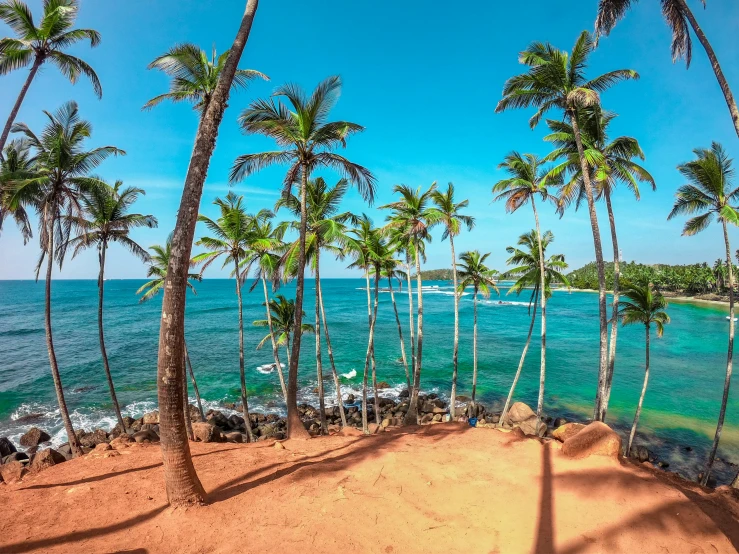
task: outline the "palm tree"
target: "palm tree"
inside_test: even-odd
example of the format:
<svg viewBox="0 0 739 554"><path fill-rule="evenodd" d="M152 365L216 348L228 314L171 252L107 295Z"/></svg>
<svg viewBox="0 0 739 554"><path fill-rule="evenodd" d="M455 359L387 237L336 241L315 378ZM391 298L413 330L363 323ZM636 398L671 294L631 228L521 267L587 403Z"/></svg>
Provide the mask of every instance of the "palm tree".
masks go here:
<svg viewBox="0 0 739 554"><path fill-rule="evenodd" d="M0 38L0 75L5 75L15 70L31 65L31 69L11 111L0 137L0 152L2 152L29 87L41 66L47 61L55 65L64 76L73 84L77 81L80 75L85 75L90 81L97 96L102 97L102 89L96 73L87 63L80 59L63 51L83 40L89 40L92 48L100 43L100 33L91 29L73 29L79 6L77 0L44 0L43 15L38 27L34 23L33 16L28 6L20 0L7 0L0 3L0 19L12 29L17 38Z"/></svg>
<svg viewBox="0 0 739 554"><path fill-rule="evenodd" d="M396 268L403 263L399 260L393 258L388 260L381 274L387 278L390 295L399 335L401 354L401 358L405 371L407 388L410 392L411 386L410 373L406 355L405 344L402 331L402 327L397 307L393 286L393 279L397 280L402 291L402 286L403 280L407 279L407 273ZM392 240L389 244L393 247Z"/></svg>
<svg viewBox="0 0 739 554"><path fill-rule="evenodd" d="M582 112L581 134L586 158L591 171L591 180L595 185L596 197L605 199L609 220L613 250L614 269L613 288L612 320L605 394L603 401L603 413L605 418L609 403L615 366L618 327L617 320L619 296L620 264L620 253L611 198L617 184L621 181L633 193L636 199L640 199L639 182L647 183L655 191L656 185L650 173L633 159L643 160L645 156L637 140L624 135L609 141L607 129L617 114L601 110L597 105L593 110ZM577 209L586 195L582 178L576 143L572 126L562 121L547 120L547 124L553 132L544 139L553 143L557 148L546 158L551 159L565 158L555 169L553 173L570 172L572 178L563 186L559 201L560 213L575 200Z"/></svg>
<svg viewBox="0 0 739 554"><path fill-rule="evenodd" d="M645 372L644 381L631 430L626 450L626 456L630 455L648 383L650 366L650 334L652 323L656 327L657 337L663 337L664 325L670 322L670 318L665 311L667 304L661 293L655 291L651 283L639 284L626 281L623 290L625 300L620 301L618 315L623 325L638 323L644 324L646 333L645 345L646 349L645 362Z"/></svg>
<svg viewBox="0 0 739 554"><path fill-rule="evenodd" d="M4 156L0 156L0 233L6 218L13 217L23 237L25 245L32 237L32 226L25 207L20 205L13 210L8 208L14 183L31 176L33 169L33 161L30 154L30 144L23 140L13 140L5 147Z"/></svg>
<svg viewBox="0 0 739 554"><path fill-rule="evenodd" d="M735 329L734 318L734 278L727 224L739 225L739 211L735 204L739 199L739 188L733 188L734 171L731 160L721 145L715 142L710 149L694 149L696 159L678 166L678 170L689 183L679 187L676 196L676 202L667 219L683 214L693 216L684 224L683 235L692 236L706 229L715 216L717 220L722 226L725 246L730 308L729 319L729 337L726 374L721 408L713 444L702 479L702 484L706 486L714 462L724 421L730 386L732 371L733 347Z"/></svg>
<svg viewBox="0 0 739 554"><path fill-rule="evenodd" d="M578 118L581 110L600 104L599 94L622 80L639 78L635 71L623 69L609 72L587 81L585 74L588 58L594 49L594 42L589 32L585 31L580 34L570 54L559 50L547 43L533 43L520 54L519 61L530 68L528 72L511 78L505 83L502 100L496 106L496 112L502 112L509 108L524 108L532 106L539 108L529 122L533 129L548 111L554 108L562 110L572 125L582 172L594 242L599 288L600 351L598 387L594 406L594 419L603 421L604 415L601 405L604 398L607 373L607 318L605 269L592 185L582 142Z"/></svg>
<svg viewBox="0 0 739 554"><path fill-rule="evenodd" d="M35 209L39 217L39 232L41 255L36 271L37 280L45 257L47 262L45 288L45 324L47 348L60 411L73 455L80 456L82 452L67 409L53 342L51 311L51 286L54 257L61 268L65 256L72 218L81 216L81 197L104 184L100 179L90 176L91 172L109 156L126 153L114 147L108 146L85 150L85 141L91 136L92 128L89 122L80 119L77 104L69 101L53 114L43 111L49 122L38 136L24 123L14 124L13 130L23 135L32 150L33 167L30 175L13 183L5 198L8 211L15 212L22 207Z"/></svg>
<svg viewBox="0 0 739 554"><path fill-rule="evenodd" d="M259 327L272 327L271 332L266 335L258 344L257 349L261 349L266 342L275 336L277 346L286 346L286 354L289 365L290 361L290 336L294 331L293 327L296 319L295 314L295 301L291 299L289 301L284 295L278 294L267 303L271 316L269 319L253 321L253 325ZM315 329L312 325L305 323L301 323L303 333L314 333ZM305 317L304 311L301 320Z"/></svg>
<svg viewBox="0 0 739 554"><path fill-rule="evenodd" d="M99 265L98 288L98 327L101 355L113 405L121 432L125 433L126 429L115 392L104 339L103 319L105 268L107 250L110 243L118 243L144 262L148 262L150 258L147 252L129 236L132 229L139 227L155 228L158 224L155 216L127 213L140 195L145 195L145 190L133 187L122 188L123 182L117 181L113 187L105 186L97 187L91 191L82 195L81 202L83 214L72 217L71 223L79 234L68 242L68 246L73 247L73 257L92 246L98 250Z"/></svg>
<svg viewBox="0 0 739 554"><path fill-rule="evenodd" d="M250 240L252 221L250 217L246 214L243 196L238 196L230 191L224 199L218 198L212 203L220 209L220 217L215 221L204 215L198 216L198 221L203 223L214 236L200 238L195 244L209 250L196 256L192 260L197 264L202 264L201 274L218 258L224 257L223 268L230 264L234 267L231 274L235 279L238 307L239 329L239 364L242 408L248 442L253 442L254 438L251 431L245 373L242 288L243 279L240 265L247 256L247 250Z"/></svg>
<svg viewBox="0 0 739 554"><path fill-rule="evenodd" d="M306 195L308 182L314 169L328 167L335 169L357 187L365 199L371 203L374 197L375 179L369 170L333 152L339 147L345 146L348 137L364 129L359 124L343 121L328 121L329 112L337 100L341 87L341 80L337 75L321 82L309 98L297 85L289 84L278 88L272 99L254 101L238 118L244 132L260 134L273 138L283 150L241 155L235 160L230 177L231 182L238 182L266 167L279 164L288 164L289 168L284 181L285 192L289 193L295 183L300 182L300 199L301 205L296 293L296 317L303 312L304 274L306 259L307 211ZM308 438L308 434L301 422L297 410L297 377L301 340L301 327L296 320L288 380L288 438ZM290 107L276 98L285 98Z"/></svg>
<svg viewBox="0 0 739 554"><path fill-rule="evenodd" d="M459 296L457 292L458 286L456 256L454 245L454 237L460 233L463 224L470 232L474 226L475 222L473 217L462 214L461 210L469 206L469 200L464 200L456 204L454 197L454 187L452 183L448 183L447 192L435 191L432 196L440 215L440 222L444 227L444 232L442 236L442 241L449 237L451 252L454 293L454 310L455 324L453 354L453 368L452 385L449 405L451 418L454 419L455 413L458 369L459 329Z"/></svg>
<svg viewBox="0 0 739 554"><path fill-rule="evenodd" d="M416 355L414 363L413 384L410 394L409 406L405 419L405 424L414 425L418 424L418 399L422 362L423 332L423 306L422 283L420 264L420 257L424 242L431 240L430 229L441 220L441 215L437 209L430 206L436 187L435 181L423 194L420 187L415 190L405 185L396 185L392 191L401 195L401 200L382 206L381 209L391 209L392 213L388 218L387 227L397 240L403 241L413 253L415 262L417 293L417 314Z"/></svg>
<svg viewBox="0 0 739 554"><path fill-rule="evenodd" d="M164 101L169 100L176 103L184 101L193 103L193 107L202 117L213 95L220 77L224 69L230 51L228 50L218 56L214 47L209 60L207 53L196 45L191 43L182 43L174 46L164 54L158 57L149 64L148 69L157 69L162 71L171 79L169 92L157 96L148 101L142 109L149 110ZM232 90L246 89L252 80L259 78L269 81L268 77L260 72L248 69L236 69L231 86Z"/></svg>
<svg viewBox="0 0 739 554"><path fill-rule="evenodd" d="M548 178L557 184L557 177L551 177L543 166L543 162L535 154L522 154L514 151L506 156L504 160L498 167L507 171L509 178L499 181L493 188L493 193L499 193L495 200L505 199L506 212L512 213L527 203L531 203L535 221L535 236L538 242L537 247L540 283L539 287L541 291L545 289L544 249L541 242L541 234L538 214L535 202L536 194L540 195L543 202L551 198L547 188ZM544 384L546 371L546 301L547 295L540 295L542 319L541 336L540 383ZM543 407L543 384L540 389L537 407L537 417L541 418Z"/></svg>
<svg viewBox="0 0 739 554"><path fill-rule="evenodd" d="M523 352L509 393L500 418L501 423L505 422L508 411L525 359L529 347L536 316L537 300L542 293L551 298L551 284L558 281L569 287L569 281L563 272L567 267L564 256L560 254L555 254L546 259L546 249L554 241L554 235L549 231L544 232L543 237L538 237L536 229L520 236L517 245L524 248L508 247L507 252L511 255L506 264L515 266L507 273L520 276L506 294L514 293L519 294L526 288L533 288L532 294L529 304L529 310L534 306L532 318ZM539 396L537 406L537 416L540 420L543 408L544 386L544 374L540 374ZM545 279L541 278L541 258L544 258L544 269ZM542 328L546 325L544 312L542 318ZM543 254L538 253L540 243Z"/></svg>
<svg viewBox="0 0 739 554"><path fill-rule="evenodd" d="M475 405L478 367L477 352L477 332L478 296L480 292L485 299L489 298L492 290L499 294L499 290L496 284L495 278L498 272L487 267L485 261L491 253L480 254L479 250L463 252L460 256L461 263L455 264L459 269L460 280L457 290L458 294L462 294L468 286L473 288L473 373L471 402ZM454 418L454 412L451 417Z"/></svg>
<svg viewBox="0 0 739 554"><path fill-rule="evenodd" d="M320 256L322 251L330 252L340 259L344 259L344 249L349 241L346 223L357 219L349 212L338 212L341 202L350 186L346 179L339 180L333 187L329 187L322 177L308 182L307 191L306 259L314 272L316 293L315 300L316 358L320 415L322 431L327 435L328 429L325 413L325 405L323 383L321 341L320 334L322 319L337 399L342 425L347 426L338 372L336 370L323 301L322 286L320 275ZM288 249L285 255L283 267L288 275L293 275L297 269L300 248L299 241L295 241ZM301 201L293 194L279 198L275 211L284 206L288 208L294 215L299 217L301 212ZM299 223L293 222L290 227L298 230Z"/></svg>
<svg viewBox="0 0 739 554"><path fill-rule="evenodd" d="M172 240L172 254L166 276L159 344L157 382L160 418L160 435L168 502L176 506L202 503L205 499L205 493L193 465L184 425L181 388L184 354L184 318L188 271L199 206L210 160L215 147L217 135L240 59L248 39L259 0L247 0L239 28L211 98L200 120L186 176Z"/></svg>
<svg viewBox="0 0 739 554"><path fill-rule="evenodd" d="M671 48L673 62L684 58L686 62L686 68L690 66L692 55L692 44L689 27L691 27L705 50L725 98L737 134L739 137L739 110L731 90L727 82L715 53L705 34L702 30L685 0L660 0L663 14L672 31L672 41ZM608 35L618 22L624 17L634 0L599 0L598 12L595 25L597 35ZM701 0L704 6L706 0Z"/></svg>

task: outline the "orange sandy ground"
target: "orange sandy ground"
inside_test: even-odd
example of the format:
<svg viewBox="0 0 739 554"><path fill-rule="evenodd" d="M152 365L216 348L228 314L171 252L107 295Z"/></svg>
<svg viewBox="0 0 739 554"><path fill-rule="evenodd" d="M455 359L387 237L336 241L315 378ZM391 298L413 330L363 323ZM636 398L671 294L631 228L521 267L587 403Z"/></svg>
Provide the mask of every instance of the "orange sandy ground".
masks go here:
<svg viewBox="0 0 739 554"><path fill-rule="evenodd" d="M138 553L285 552L348 553L363 552L566 553L595 552L735 553L739 548L739 502L731 491L710 493L662 472L601 457L575 461L562 456L558 442L542 443L491 429L474 429L454 423L394 431L371 437L339 436L285 443L286 449L275 448L273 441L249 445L192 443L194 461L211 503L206 506L174 509L167 507L159 449L155 446L134 446L118 457L103 459L82 458L49 469L18 484L0 486L0 552L134 552Z"/></svg>

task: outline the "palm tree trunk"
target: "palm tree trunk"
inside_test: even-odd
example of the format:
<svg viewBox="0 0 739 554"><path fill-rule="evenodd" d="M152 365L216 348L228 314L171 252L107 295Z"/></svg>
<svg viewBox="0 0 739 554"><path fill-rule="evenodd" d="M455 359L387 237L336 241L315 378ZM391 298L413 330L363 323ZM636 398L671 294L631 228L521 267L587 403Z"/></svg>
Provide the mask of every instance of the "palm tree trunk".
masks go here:
<svg viewBox="0 0 739 554"><path fill-rule="evenodd" d="M593 237L599 286L599 367L598 386L595 401L593 419L602 422L605 416L602 407L605 391L608 367L607 358L608 337L606 297L606 289L605 268L603 258L601 240L592 186L587 162L585 158L577 116L577 111L571 108L568 113L572 126L581 166L581 171L585 188Z"/></svg>
<svg viewBox="0 0 739 554"><path fill-rule="evenodd" d="M236 288L238 303L239 329L239 362L242 411L245 422L245 428L248 442L253 442L254 438L251 429L250 415L249 415L245 373L244 344L243 317L243 302L238 257L234 256L234 261Z"/></svg>
<svg viewBox="0 0 739 554"><path fill-rule="evenodd" d="M407 385L409 392L411 386L409 368L407 361L401 324L395 300L394 292L392 284L392 278L388 275L388 281L390 294L398 329L401 351L401 356L405 371Z"/></svg>
<svg viewBox="0 0 739 554"><path fill-rule="evenodd" d="M450 232L449 237L452 260L452 266L454 293L454 334L453 357L453 366L452 387L450 397L449 407L451 420L455 420L456 397L457 390L458 370L459 330L459 295L457 290L458 282L456 263L456 257L453 236ZM476 379L476 374L473 377L473 384ZM473 403L474 401L474 392L473 394Z"/></svg>
<svg viewBox="0 0 739 554"><path fill-rule="evenodd" d="M291 346L289 337L289 333L286 333L286 355L288 364L288 368L289 368L291 361L291 353L290 355L291 350Z"/></svg>
<svg viewBox="0 0 739 554"><path fill-rule="evenodd" d="M320 280L320 245L317 245L315 253L315 328L316 350L316 365L318 384L319 410L321 430L324 435L328 435L328 427L326 418L323 377L322 370L321 331L320 302L320 297L318 292Z"/></svg>
<svg viewBox="0 0 739 554"><path fill-rule="evenodd" d="M284 399L287 403L287 392L281 363L280 363L278 347L274 334L274 331L272 323L271 312L269 304L269 297L265 275L262 273L262 281L265 300L265 304L269 331L272 347L273 355Z"/></svg>
<svg viewBox="0 0 739 554"><path fill-rule="evenodd" d="M51 286L54 251L54 233L55 219L52 214L51 220L48 226L47 262L47 266L45 286L45 326L47 347L52 375L61 415L68 438L70 447L73 457L83 456L83 452L73 427L69 414L65 399L54 347L53 342L53 338L51 316Z"/></svg>
<svg viewBox="0 0 739 554"><path fill-rule="evenodd" d="M540 289L543 293L540 295L541 307L541 344L540 375L539 392L537 406L537 418L541 422L543 409L545 388L546 366L546 280L544 258L544 253L542 244L538 213L536 209L534 196L532 194L531 199L532 208L534 213L536 227L539 255Z"/></svg>
<svg viewBox="0 0 739 554"><path fill-rule="evenodd" d="M415 248L415 257L418 311L417 320L418 329L417 332L417 345L416 358L414 366L414 370L413 387L411 392L409 406L404 423L407 425L418 425L418 398L420 387L420 377L422 361L423 329L423 310L422 281L418 248Z"/></svg>
<svg viewBox="0 0 739 554"><path fill-rule="evenodd" d="M642 389L636 411L635 416L630 433L625 455L630 456L632 446L641 412L645 395L647 388L649 376L650 362L649 358L650 350L650 327L647 323L646 327L646 352L645 375Z"/></svg>
<svg viewBox="0 0 739 554"><path fill-rule="evenodd" d="M377 301L379 293L379 270L378 275L375 280L375 300L374 317L370 314L370 319L368 345L363 376L363 389L362 418L363 430L365 434L369 434L368 423L367 396L367 392L369 368L374 345L374 335L377 312ZM376 396L376 382L375 384L375 398ZM377 407L374 408L377 412Z"/></svg>
<svg viewBox="0 0 739 554"><path fill-rule="evenodd" d="M337 404L339 408L342 425L343 427L347 426L346 416L343 404L343 400L339 378L334 361L333 350L331 344L330 337L323 300L321 283L317 280L316 287L316 294L318 295L323 323L324 333L326 340L327 349L331 366L332 374L336 391L337 399Z"/></svg>
<svg viewBox="0 0 739 554"><path fill-rule="evenodd" d="M294 438L309 439L310 435L305 428L300 418L297 408L298 371L302 333L302 325L304 286L304 276L306 261L307 206L306 205L306 194L309 170L306 164L302 164L301 171L300 202L300 209L299 257L298 262L295 307L295 317L293 333L292 353L289 363L287 409L288 438Z"/></svg>
<svg viewBox="0 0 739 554"><path fill-rule="evenodd" d="M474 289L473 306L473 375L471 401L473 406L475 405L478 367L477 356L477 337L478 301L478 290L476 286ZM454 414L452 411L452 420L454 420Z"/></svg>
<svg viewBox="0 0 739 554"><path fill-rule="evenodd" d="M374 396L374 407L375 423L379 425L381 423L380 418L379 399L377 382L376 362L374 344L374 335L372 341L372 376ZM374 282L375 284L374 305L373 324L375 326L377 317L379 291L380 271L379 266L376 271Z"/></svg>
<svg viewBox="0 0 739 554"><path fill-rule="evenodd" d="M107 246L106 242L102 242L100 246L99 259L100 267L98 283L99 292L98 313L98 321L99 341L104 368L114 409L122 434L126 434L126 428L121 413L120 407L116 396L105 345L104 337L103 316L104 294L104 274Z"/></svg>
<svg viewBox="0 0 739 554"><path fill-rule="evenodd" d="M367 298L368 319L368 323L371 327L373 318L372 319L371 300L370 286L369 267L365 274L366 278ZM377 401L376 376L376 362L374 350L374 343L373 345L371 355L373 385L374 385L375 402ZM376 419L377 418L377 414L375 414Z"/></svg>
<svg viewBox="0 0 739 554"><path fill-rule="evenodd" d="M199 391L193 369L186 342L185 340L184 345L185 357L185 361L189 370L191 380L195 394L198 407L200 413L201 421L205 423L205 416Z"/></svg>
<svg viewBox="0 0 739 554"><path fill-rule="evenodd" d="M710 475L717 451L724 422L729 394L731 381L733 357L733 346L735 329L734 314L734 288L733 265L731 259L731 252L726 223L722 221L724 234L729 280L729 297L730 303L729 326L729 336L727 360L727 366L722 400L719 417L713 443L701 482L702 486L706 486Z"/></svg>
<svg viewBox="0 0 739 554"><path fill-rule="evenodd" d="M192 244L204 182L235 73L248 38L259 0L248 0L238 31L211 99L200 121L188 169L172 241L172 252L165 281L159 342L157 372L157 383L160 419L160 442L168 501L173 505L202 504L205 500L205 493L193 466L183 419L181 373L184 369L184 324L188 269L190 265Z"/></svg>
<svg viewBox="0 0 739 554"><path fill-rule="evenodd" d="M18 96L0 137L0 160L2 160L2 153L8 138L12 126L15 120L29 88L34 78L43 62L43 59L38 56L36 56L33 63L26 80Z"/></svg>
<svg viewBox="0 0 739 554"><path fill-rule="evenodd" d="M536 318L536 314L538 305L538 299L536 298L537 292L535 291L535 297L533 303L534 309L526 341L514 379L505 404L499 420L499 425L503 425L509 409L514 392L518 382L530 343Z"/></svg>
<svg viewBox="0 0 739 554"><path fill-rule="evenodd" d="M411 347L411 370L414 376L415 374L416 358L415 326L415 322L413 312L413 301L410 258L408 258L406 278L407 280L407 284L409 304L410 339ZM412 386L413 380L411 380L411 385L408 389L410 400L410 395L412 391Z"/></svg>
<svg viewBox="0 0 739 554"><path fill-rule="evenodd" d="M618 310L620 279L620 256L614 216L611 202L609 189L606 185L603 189L608 213L611 233L614 256L614 277L612 306L611 329L608 362L608 371L606 381L606 387L605 396L603 402L603 415L604 421L607 414L608 407L611 393L617 349L618 319Z"/></svg>
<svg viewBox="0 0 739 554"><path fill-rule="evenodd" d="M194 441L195 439L192 427L192 424L190 416L189 403L187 383L187 373L183 370L183 385L182 389L183 393L183 415L185 422L186 432L189 440Z"/></svg>
<svg viewBox="0 0 739 554"><path fill-rule="evenodd" d="M712 47L685 0L678 0L696 35L703 46L706 52L719 84L724 95L737 136L739 136L739 110L731 90L721 68L716 55Z"/></svg>

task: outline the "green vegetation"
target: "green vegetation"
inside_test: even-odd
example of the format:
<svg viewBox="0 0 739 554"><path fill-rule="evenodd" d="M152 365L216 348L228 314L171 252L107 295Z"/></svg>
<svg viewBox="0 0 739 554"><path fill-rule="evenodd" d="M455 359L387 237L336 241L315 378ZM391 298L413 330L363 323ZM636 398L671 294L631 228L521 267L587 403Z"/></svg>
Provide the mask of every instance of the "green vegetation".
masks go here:
<svg viewBox="0 0 739 554"><path fill-rule="evenodd" d="M439 281L453 281L453 273L451 269L434 269L432 270L422 270L420 273L422 280ZM415 273L410 276L415 279L416 275Z"/></svg>

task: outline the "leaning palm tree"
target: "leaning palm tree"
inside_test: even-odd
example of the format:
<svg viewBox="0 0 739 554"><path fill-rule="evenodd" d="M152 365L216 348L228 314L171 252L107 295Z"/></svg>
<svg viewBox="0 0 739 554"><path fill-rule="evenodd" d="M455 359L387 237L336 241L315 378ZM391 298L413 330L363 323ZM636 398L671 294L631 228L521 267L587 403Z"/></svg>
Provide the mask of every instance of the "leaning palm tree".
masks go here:
<svg viewBox="0 0 739 554"><path fill-rule="evenodd" d="M375 179L369 170L335 153L336 148L345 146L348 137L364 129L359 124L343 121L328 121L328 114L338 98L342 82L337 75L321 82L309 98L297 85L288 84L277 89L272 99L255 101L240 115L239 121L244 132L261 134L274 139L283 150L241 155L235 160L230 176L231 182L238 182L268 166L285 164L289 166L284 182L286 194L290 191L295 183L300 183L300 199L301 205L296 293L296 317L303 311L304 275L306 260L307 211L306 195L308 182L314 170L323 167L334 168L357 187L365 199L371 203L374 197ZM301 327L296 320L288 379L288 437L308 438L308 434L301 422L297 410L297 378L301 340ZM290 106L277 99L286 99Z"/></svg>
<svg viewBox="0 0 739 554"><path fill-rule="evenodd" d="M396 239L406 243L408 249L413 252L415 264L417 292L417 313L416 354L414 363L412 388L410 395L409 407L405 419L405 424L414 425L418 424L418 400L422 363L423 331L423 302L420 258L424 243L431 240L430 229L441 221L441 214L437 209L431 206L433 195L436 190L435 181L426 191L422 192L420 186L415 190L405 185L396 185L392 191L401 195L401 200L382 206L381 209L389 209L393 212L388 216L387 229Z"/></svg>
<svg viewBox="0 0 739 554"><path fill-rule="evenodd" d="M454 318L455 323L453 353L453 371L451 392L449 406L452 420L455 416L456 397L458 368L459 330L459 303L456 255L454 245L454 237L460 234L462 226L466 226L469 232L474 226L475 222L473 217L461 213L462 209L468 207L470 201L464 200L459 203L455 202L453 184L449 183L446 192L436 190L433 194L433 201L437 208L440 216L440 222L444 227L442 241L449 238L451 252L454 293Z"/></svg>
<svg viewBox="0 0 739 554"><path fill-rule="evenodd" d="M142 261L147 262L151 259L147 252L129 236L131 230L140 227L152 228L158 226L155 216L128 212L139 196L146 194L143 189L132 187L122 188L123 182L117 181L113 187L106 185L98 187L82 195L81 202L83 211L81 215L73 215L71 222L78 235L69 241L68 247L73 247L73 257L89 248L97 248L99 263L98 290L98 332L102 360L115 413L122 433L126 430L115 391L105 344L103 320L105 265L108 246L113 242L121 245Z"/></svg>
<svg viewBox="0 0 739 554"><path fill-rule="evenodd" d="M511 78L505 83L502 100L496 106L496 113L511 108L525 108L533 106L538 109L528 122L534 128L544 115L552 109L561 109L572 124L584 183L594 243L599 289L600 352L598 385L594 409L594 419L603 421L604 415L601 405L604 397L607 372L607 327L606 282L601 240L594 199L594 194L581 137L578 118L580 111L600 103L599 94L620 81L628 79L638 79L636 71L623 69L609 72L589 80L585 76L588 58L594 49L594 43L590 33L585 31L578 37L570 54L559 50L547 43L533 43L520 54L519 61L530 68L528 72Z"/></svg>
<svg viewBox="0 0 739 554"><path fill-rule="evenodd" d="M289 301L284 295L278 294L273 299L266 303L270 313L270 319L253 321L253 325L257 327L271 327L271 331L263 338L257 346L258 349L262 348L266 342L274 336L278 346L285 346L287 359L289 365L291 356L290 347L290 337L294 331L293 327L295 323L295 301L291 299ZM315 329L312 325L305 323L301 323L303 333L314 333ZM306 316L303 312L301 320Z"/></svg>
<svg viewBox="0 0 739 554"><path fill-rule="evenodd" d="M601 110L597 105L593 110L582 111L581 135L584 149L596 193L596 199L604 199L608 214L612 241L614 270L613 279L611 331L609 348L605 395L603 401L603 413L605 418L609 403L615 366L618 327L617 320L619 296L620 266L620 252L611 197L617 184L621 182L640 200L639 182L646 183L655 191L656 185L651 174L633 159L643 160L645 156L636 138L624 136L609 140L607 129L617 114ZM547 120L547 124L553 132L544 139L557 147L547 159L563 159L552 171L556 174L570 173L571 177L562 187L558 202L560 215L574 200L577 210L586 196L573 129L566 121Z"/></svg>
<svg viewBox="0 0 739 554"><path fill-rule="evenodd" d="M90 173L110 155L125 154L122 150L109 146L85 150L85 143L93 131L90 123L80 118L76 102L69 102L53 113L44 112L48 122L39 136L23 123L15 124L13 130L23 135L32 149L33 169L30 175L13 183L6 199L7 207L12 213L22 207L35 209L39 217L39 232L41 255L36 271L37 280L43 263L46 258L45 305L45 322L47 349L61 415L73 454L77 456L82 454L67 408L53 342L51 311L51 288L54 259L62 266L65 256L72 218L81 216L81 197L106 184Z"/></svg>
<svg viewBox="0 0 739 554"><path fill-rule="evenodd" d="M196 256L192 260L197 264L202 264L201 275L216 259L223 258L223 268L231 264L233 268L231 275L235 278L238 307L239 337L239 364L242 408L248 442L253 442L254 437L251 431L246 384L244 350L243 307L241 262L247 258L247 249L249 244L252 225L252 219L246 214L243 196L239 196L230 191L224 199L218 198L212 203L220 209L220 216L216 221L204 215L199 216L198 221L204 223L208 230L213 236L200 238L195 244L208 250Z"/></svg>
<svg viewBox="0 0 739 554"><path fill-rule="evenodd" d="M671 49L673 62L685 58L686 68L690 66L692 55L692 42L689 28L691 27L705 50L720 87L724 95L737 135L739 136L739 110L731 90L722 70L716 55L706 36L689 7L686 0L660 0L662 11L666 21L672 30L672 38ZM597 35L607 35L624 16L635 0L599 0L598 11L595 26ZM705 0L701 0L705 8Z"/></svg>
<svg viewBox="0 0 739 554"><path fill-rule="evenodd" d="M17 37L0 39L0 75L5 75L15 70L31 65L30 71L9 115L0 138L0 152L2 152L14 122L32 81L43 64L49 62L56 66L63 75L73 84L77 81L80 75L85 75L90 81L97 96L102 97L102 89L96 73L86 62L65 52L69 47L83 40L89 40L92 48L100 43L100 33L91 29L72 29L78 14L79 5L77 0L44 0L42 19L36 27L30 8L21 0L7 0L0 3L0 19L12 29Z"/></svg>
<svg viewBox="0 0 739 554"><path fill-rule="evenodd" d="M14 184L19 181L32 175L33 167L29 142L22 140L12 140L5 148L0 161L0 233L4 222L9 217L14 219L23 237L25 245L32 237L32 225L25 207L21 205L12 210L8 206Z"/></svg>
<svg viewBox="0 0 739 554"><path fill-rule="evenodd" d="M397 307L393 285L393 280L397 280L399 286L402 291L402 283L407 277L407 273L396 268L403 264L399 259L391 258L387 260L382 272L382 276L387 278L389 291L396 321L400 343L401 357L405 372L407 389L410 391L411 387L410 373L406 353L405 346L400 319ZM393 247L392 240L389 244Z"/></svg>
<svg viewBox="0 0 739 554"><path fill-rule="evenodd" d="M667 304L664 297L659 292L655 291L651 283L639 284L626 281L623 287L623 293L626 300L620 301L618 315L623 325L638 323L644 324L646 333L645 337L645 370L644 381L625 453L630 456L632 446L641 412L649 378L650 362L650 335L652 323L654 324L658 337L663 337L664 325L670 322L670 318L665 311Z"/></svg>
<svg viewBox="0 0 739 554"><path fill-rule="evenodd" d="M483 298L489 298L492 290L499 294L499 290L495 280L498 272L487 267L485 261L491 253L481 254L478 250L463 252L460 256L461 263L455 264L459 270L460 280L457 291L461 295L470 286L473 290L473 372L471 402L475 405L478 369L477 348L477 333L478 295L482 294Z"/></svg>
<svg viewBox="0 0 739 554"><path fill-rule="evenodd" d="M536 194L540 195L542 202L551 199L547 187L551 180L553 185L558 183L557 177L549 177L547 170L543 165L543 161L533 154L521 154L515 151L508 154L498 167L506 171L510 177L498 182L493 188L493 192L498 194L494 200L505 200L506 211L510 213L514 212L530 201L535 221L535 236L538 242L537 247L540 280L539 289L544 291L546 274L544 268L545 262L538 214L535 201ZM546 371L546 295L542 293L540 297L541 305L541 337L540 382L544 384ZM542 385L537 406L537 417L541 417L543 406L543 387Z"/></svg>
<svg viewBox="0 0 739 554"><path fill-rule="evenodd" d="M171 79L169 92L156 96L147 102L142 109L149 110L167 99L175 103L184 101L193 104L193 109L202 115L210 102L229 55L229 49L218 56L214 47L210 59L205 51L200 49L197 45L190 43L176 45L150 63L147 69L157 69L163 71ZM269 80L267 76L258 71L247 69L236 69L231 86L232 90L246 89L252 80L258 78Z"/></svg>
<svg viewBox="0 0 739 554"><path fill-rule="evenodd" d="M734 278L727 224L739 225L739 208L736 204L739 200L739 188L733 188L734 171L731 160L721 145L715 142L710 149L694 149L696 159L678 166L678 170L689 183L679 187L676 196L676 202L667 219L683 214L693 216L684 224L683 235L692 236L706 229L714 218L722 225L725 247L730 309L729 318L729 336L726 373L721 408L713 443L702 479L703 486L707 483L713 466L723 426L731 382L735 326L734 321Z"/></svg>
<svg viewBox="0 0 739 554"><path fill-rule="evenodd" d="M512 285L507 294L515 293L519 294L525 289L532 288L532 294L529 304L529 311L534 306L533 314L526 341L515 376L500 418L501 424L505 422L509 407L516 388L530 343L536 316L537 299L541 294L551 297L551 284L556 281L569 287L569 281L563 272L568 267L563 254L555 254L546 259L546 249L553 242L554 237L551 231L547 231L539 238L535 229L520 236L517 245L524 248L508 247L507 252L511 255L506 264L515 266L507 272L513 275L518 275L517 281ZM545 386L544 375L540 373L539 393L537 405L537 417L541 419ZM544 280L540 277L541 270L540 259L544 257ZM546 327L545 314L542 314L542 326ZM539 255L539 244L545 255Z"/></svg>

